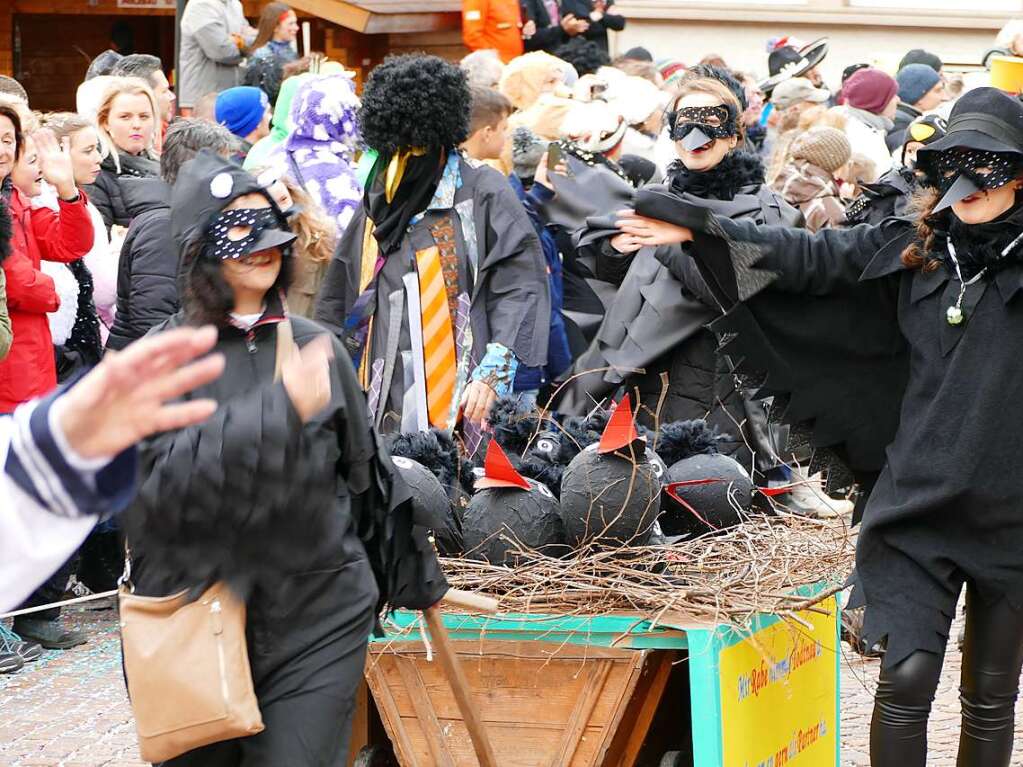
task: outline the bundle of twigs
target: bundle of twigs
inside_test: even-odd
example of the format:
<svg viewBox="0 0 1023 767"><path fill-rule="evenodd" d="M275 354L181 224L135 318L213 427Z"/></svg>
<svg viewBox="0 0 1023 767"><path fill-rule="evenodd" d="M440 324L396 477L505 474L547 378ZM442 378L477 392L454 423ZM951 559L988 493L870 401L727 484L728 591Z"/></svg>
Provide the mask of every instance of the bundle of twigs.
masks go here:
<svg viewBox="0 0 1023 767"><path fill-rule="evenodd" d="M667 545L622 547L613 549L589 547L558 558L519 548L514 566L499 566L467 557L442 559L449 582L455 588L481 592L499 599L501 611L515 612L600 615L616 611L636 612L657 621L667 612L680 612L726 624L747 625L755 615L765 613L792 616L841 589L852 567L854 546L851 532L844 521L818 521L787 515L754 517L728 530ZM797 588L823 582L829 587L810 598L793 593Z"/></svg>

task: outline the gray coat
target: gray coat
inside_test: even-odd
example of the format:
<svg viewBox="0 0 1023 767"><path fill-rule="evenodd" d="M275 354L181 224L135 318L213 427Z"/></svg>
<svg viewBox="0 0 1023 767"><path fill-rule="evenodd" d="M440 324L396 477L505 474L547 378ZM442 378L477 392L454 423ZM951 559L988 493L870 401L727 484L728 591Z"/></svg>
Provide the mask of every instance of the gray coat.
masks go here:
<svg viewBox="0 0 1023 767"><path fill-rule="evenodd" d="M189 0L181 20L180 83L178 102L181 107L193 108L203 96L241 84L243 72L241 65L243 56L230 35L244 33L247 21L236 6L237 0Z"/></svg>
<svg viewBox="0 0 1023 767"><path fill-rule="evenodd" d="M521 364L538 367L546 363L551 309L546 264L538 237L524 209L507 180L491 168L472 165L463 158L460 165L462 185L455 194L453 208L427 211L425 218L409 228L400 248L387 258L378 278L369 363L388 371L374 416L377 424L385 431L402 430L410 424L404 405L412 372L402 364L412 355L408 305L402 279L413 270L416 251L434 245L430 227L444 216L454 215L459 271L459 292L469 295L469 324L472 334L469 372L482 360L489 342L502 344L513 352ZM314 318L344 336L344 322L358 297L363 240L367 217L361 205L345 232L320 291ZM388 347L397 349L397 355L388 354Z"/></svg>

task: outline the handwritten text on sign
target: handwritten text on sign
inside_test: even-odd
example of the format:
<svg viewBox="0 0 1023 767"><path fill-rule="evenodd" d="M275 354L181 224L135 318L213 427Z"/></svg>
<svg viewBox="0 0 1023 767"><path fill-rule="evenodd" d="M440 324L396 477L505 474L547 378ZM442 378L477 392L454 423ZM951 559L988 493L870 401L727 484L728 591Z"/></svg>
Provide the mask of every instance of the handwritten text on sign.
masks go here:
<svg viewBox="0 0 1023 767"><path fill-rule="evenodd" d="M720 651L720 667L723 766L729 767L835 767L837 751L837 664L838 638L835 600L833 596L817 606L829 614L802 612L799 617L814 628L810 630L795 623L778 622L756 633L753 637Z"/></svg>

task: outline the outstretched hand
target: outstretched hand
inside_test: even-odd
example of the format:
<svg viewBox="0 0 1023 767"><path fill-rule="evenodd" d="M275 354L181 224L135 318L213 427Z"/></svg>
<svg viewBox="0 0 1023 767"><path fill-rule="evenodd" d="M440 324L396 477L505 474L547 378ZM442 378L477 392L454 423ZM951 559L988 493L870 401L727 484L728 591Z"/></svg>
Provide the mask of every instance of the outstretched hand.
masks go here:
<svg viewBox="0 0 1023 767"><path fill-rule="evenodd" d="M41 129L33 134L43 178L50 184L55 187L60 197L67 200L73 199L77 193L70 151L69 137L64 137L59 143L54 133L48 129Z"/></svg>
<svg viewBox="0 0 1023 767"><path fill-rule="evenodd" d="M631 210L621 210L616 213L616 227L624 233L631 236L632 242L640 247L675 244L693 241L693 233L691 229L659 220L642 216Z"/></svg>
<svg viewBox="0 0 1023 767"><path fill-rule="evenodd" d="M100 363L54 402L54 414L71 448L84 459L111 457L153 434L186 427L204 421L216 411L217 403L209 398L181 402L172 401L220 376L224 368L224 357L218 353L193 361L211 350L217 341L217 330L211 326L201 328L180 328L146 337L131 344L120 352L109 351Z"/></svg>

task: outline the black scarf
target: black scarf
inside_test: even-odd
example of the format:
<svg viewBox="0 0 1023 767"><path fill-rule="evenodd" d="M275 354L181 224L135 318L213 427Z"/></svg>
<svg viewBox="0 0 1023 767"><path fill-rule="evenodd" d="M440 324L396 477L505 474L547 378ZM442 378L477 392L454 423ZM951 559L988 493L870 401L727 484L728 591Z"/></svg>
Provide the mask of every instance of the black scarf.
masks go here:
<svg viewBox="0 0 1023 767"><path fill-rule="evenodd" d="M385 188L386 172L391 159L391 155L381 154L374 165L373 176L364 193L364 204L368 215L374 225L374 234L382 255L386 256L398 250L412 218L426 209L433 197L445 170L444 149L435 148L420 156L413 156L408 159L404 174L393 199L389 204L386 199Z"/></svg>
<svg viewBox="0 0 1023 767"><path fill-rule="evenodd" d="M762 162L756 155L744 150L735 150L726 155L719 164L706 171L691 171L678 160L671 164L668 169L668 182L672 192L677 194L688 193L699 198L731 201L737 194L750 192L765 183L765 172Z"/></svg>
<svg viewBox="0 0 1023 767"><path fill-rule="evenodd" d="M946 220L936 228L941 244L938 256L950 274L955 275L955 268L948 256L944 242L952 238L963 279L967 280L979 273L982 269L988 269L985 276L989 277L1001 270L1010 266L1023 263L1023 239L1002 256L1002 251L1023 233L1023 204L1018 204L993 221L980 224L965 225L949 211Z"/></svg>

